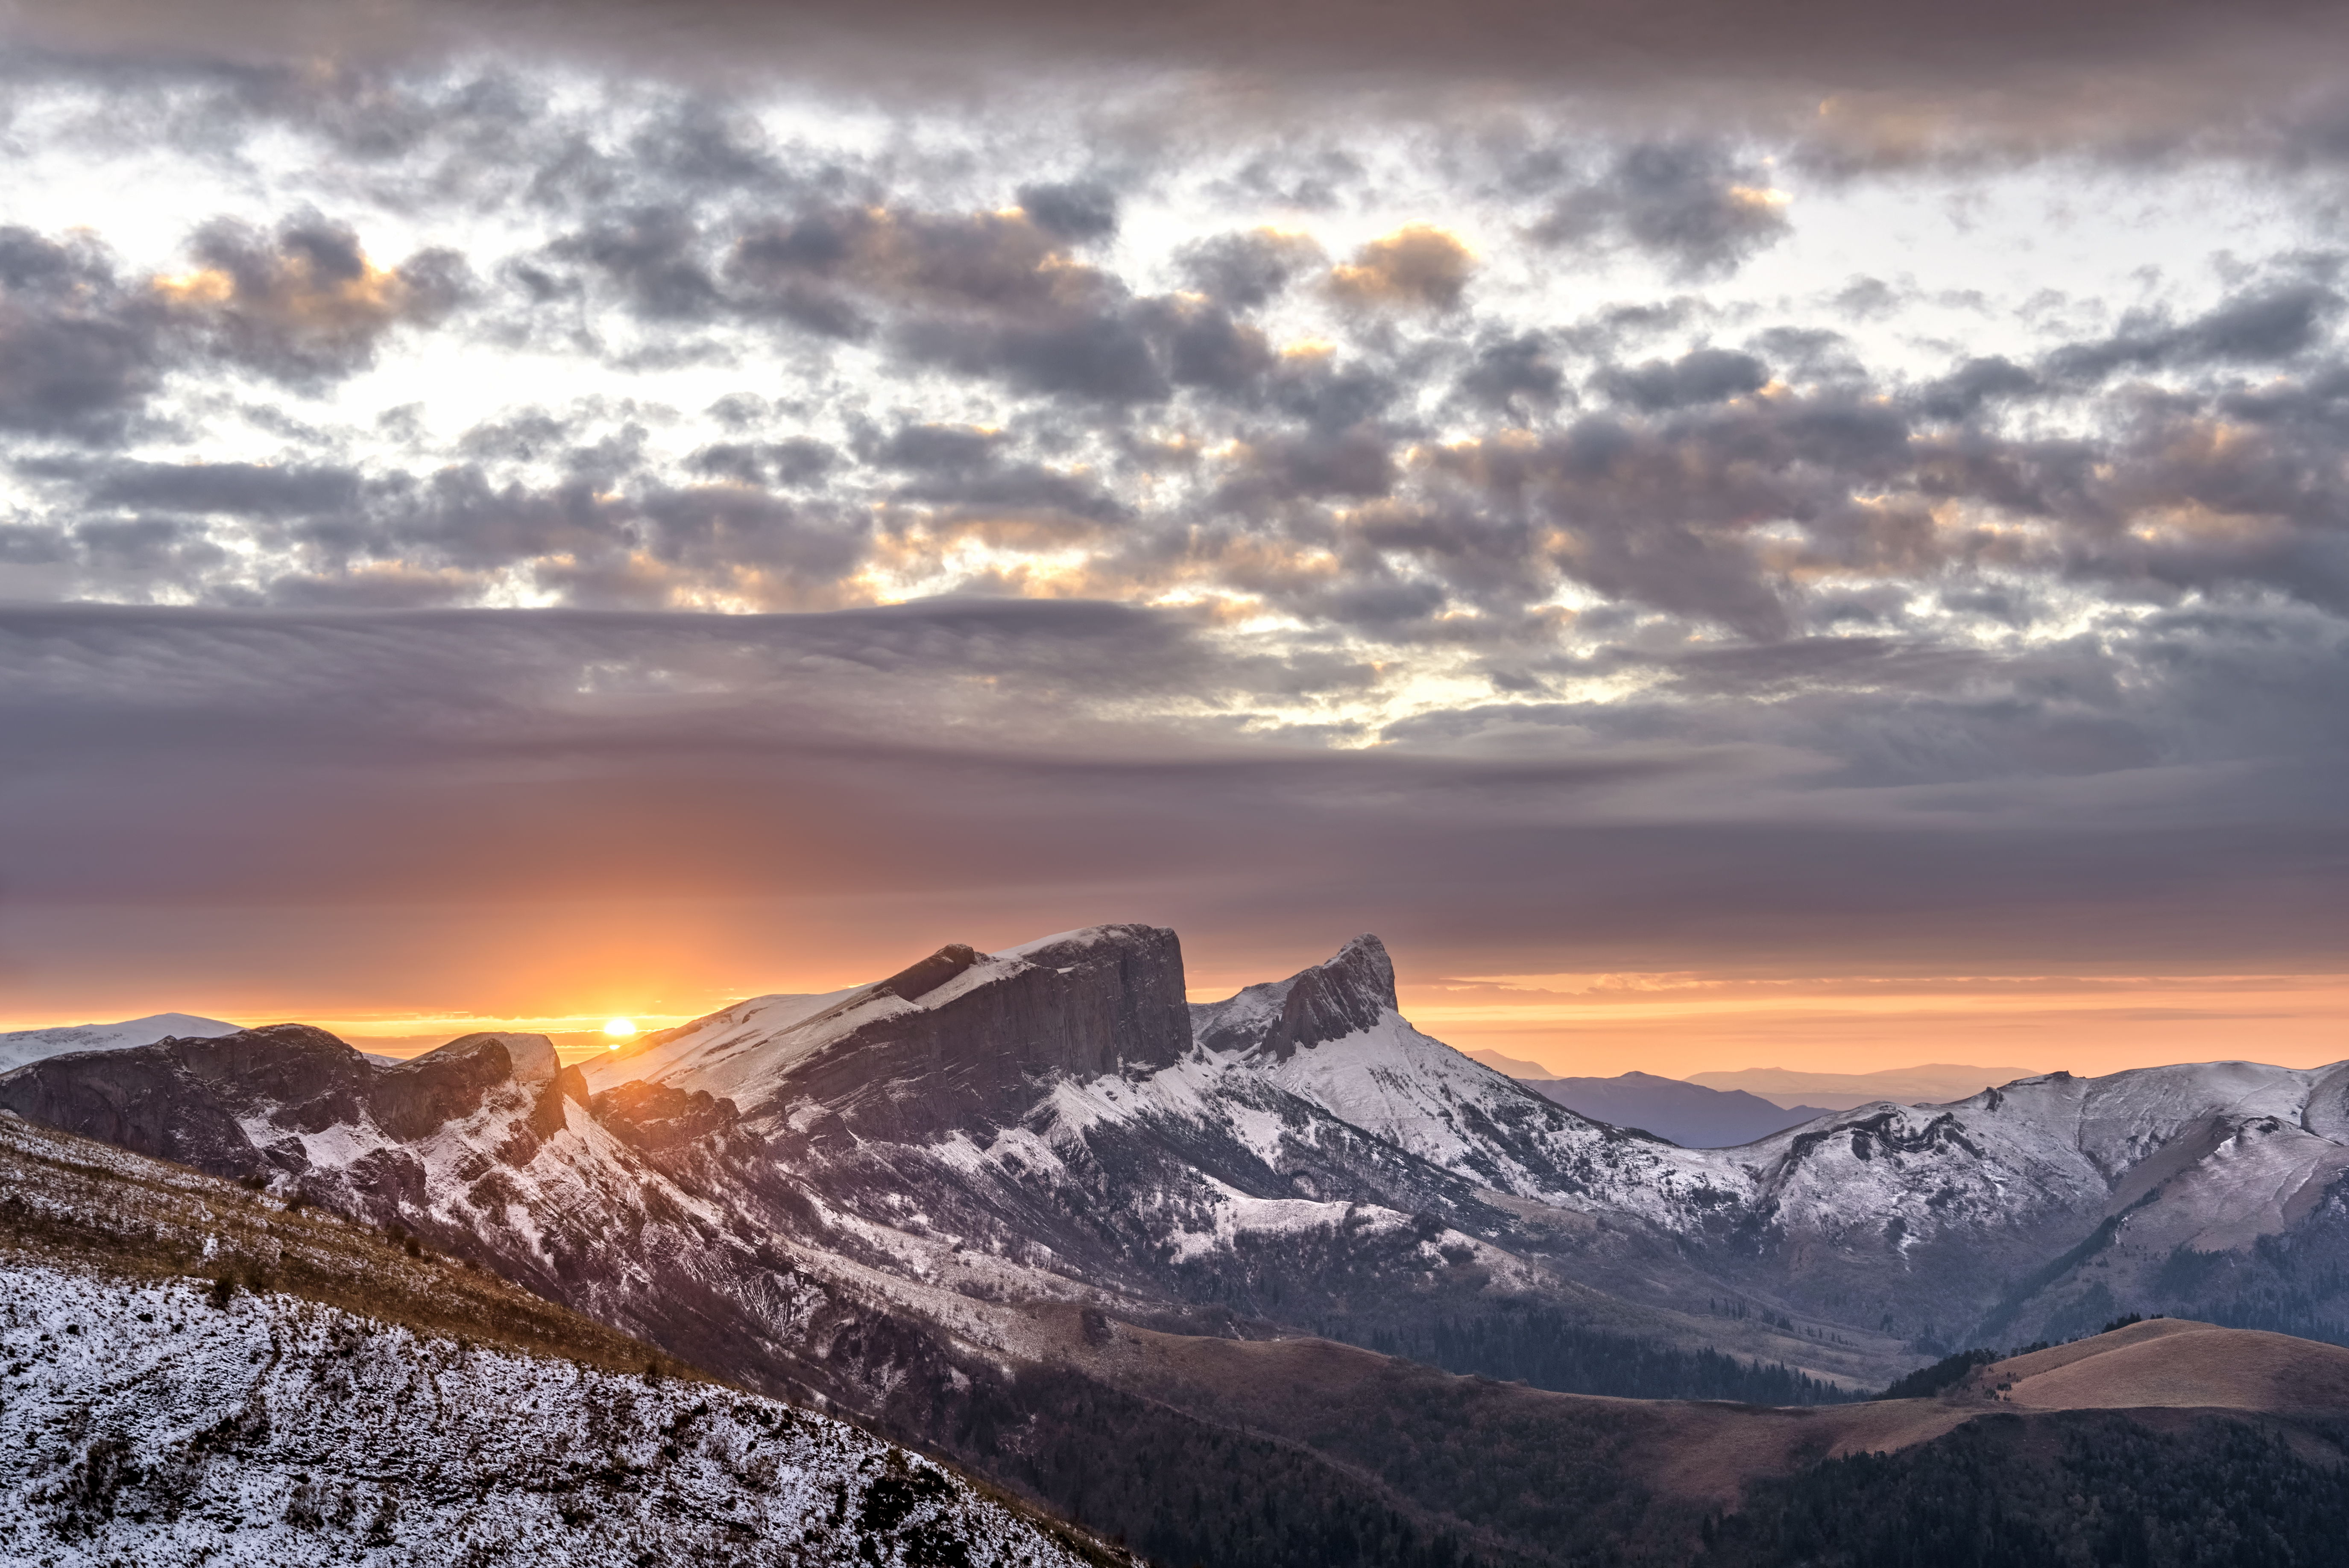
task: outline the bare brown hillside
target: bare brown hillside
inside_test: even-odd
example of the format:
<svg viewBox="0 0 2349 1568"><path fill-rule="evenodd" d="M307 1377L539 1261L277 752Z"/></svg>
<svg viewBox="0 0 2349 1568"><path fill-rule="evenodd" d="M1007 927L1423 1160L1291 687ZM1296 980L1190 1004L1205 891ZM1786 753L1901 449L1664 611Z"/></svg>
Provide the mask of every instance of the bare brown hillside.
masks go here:
<svg viewBox="0 0 2349 1568"><path fill-rule="evenodd" d="M1897 1453L1937 1441L1983 1418L2033 1420L2081 1410L2141 1411L2139 1425L2167 1431L2178 1408L2250 1417L2349 1415L2349 1350L2289 1336L2177 1321L2151 1322L1984 1367L1941 1397L1821 1407L1763 1407L1720 1402L1646 1401L1563 1394L1446 1374L1323 1340L1296 1339L1255 1343L1160 1334L1096 1318L1068 1338L1073 1354L1102 1378L1221 1423L1281 1437L1377 1475L1400 1495L1444 1511L1480 1495L1540 1497L1597 1535L1639 1536L1664 1560L1694 1549L1693 1532L1705 1513L1736 1507L1752 1488L1848 1455Z"/></svg>
<svg viewBox="0 0 2349 1568"><path fill-rule="evenodd" d="M2033 1410L2168 1407L2227 1408L2280 1414L2349 1413L2349 1349L2273 1333L2219 1327L2189 1320L2164 1319L2142 1323L2076 1343L2011 1358L1981 1369L1967 1381L1969 1392L1993 1394L2015 1408Z"/></svg>

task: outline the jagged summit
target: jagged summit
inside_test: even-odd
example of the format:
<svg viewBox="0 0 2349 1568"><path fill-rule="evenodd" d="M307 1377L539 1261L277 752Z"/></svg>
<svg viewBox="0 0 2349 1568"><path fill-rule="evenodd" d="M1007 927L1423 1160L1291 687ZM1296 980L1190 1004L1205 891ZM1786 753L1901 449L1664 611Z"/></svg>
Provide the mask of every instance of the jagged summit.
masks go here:
<svg viewBox="0 0 2349 1568"><path fill-rule="evenodd" d="M1220 1053L1241 1050L1282 1062L1298 1051L1375 1028L1387 1015L1399 1012L1392 962L1380 938L1366 933L1349 941L1330 959L1283 980L1250 985L1224 1002L1193 1005L1191 1013L1194 1038L1205 1048Z"/></svg>
<svg viewBox="0 0 2349 1568"><path fill-rule="evenodd" d="M585 1099L577 1073L562 1071L544 1036L484 1033L466 1036L409 1061L385 1064L311 1025L280 1024L202 1038L167 1037L143 1047L48 1057L0 1076L0 1106L39 1122L147 1154L241 1176L303 1175L321 1157L347 1156L349 1140L337 1129L364 1124L378 1138L394 1142L422 1139L448 1123L471 1117L494 1097L513 1101L538 1139L564 1125L563 1099Z"/></svg>

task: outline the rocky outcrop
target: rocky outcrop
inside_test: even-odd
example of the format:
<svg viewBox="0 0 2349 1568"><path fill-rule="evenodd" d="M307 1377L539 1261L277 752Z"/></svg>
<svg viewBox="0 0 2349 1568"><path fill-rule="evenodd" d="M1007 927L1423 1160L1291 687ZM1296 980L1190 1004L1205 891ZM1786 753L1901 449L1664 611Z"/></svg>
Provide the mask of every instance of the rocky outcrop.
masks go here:
<svg viewBox="0 0 2349 1568"><path fill-rule="evenodd" d="M1378 936L1366 934L1350 940L1331 959L1283 980L1249 986L1226 1002L1197 1005L1191 1009L1195 1039L1203 1047L1218 1052L1242 1050L1283 1062L1295 1052L1367 1030L1398 1009L1392 961Z"/></svg>
<svg viewBox="0 0 2349 1568"><path fill-rule="evenodd" d="M756 1118L813 1100L853 1135L916 1142L960 1126L1015 1117L1033 1104L1041 1083L1056 1073L1090 1078L1106 1073L1151 1071L1174 1064L1192 1044L1180 944L1174 931L1137 923L1093 927L1001 954L984 965L969 947L951 946L835 1009L841 1012L879 992L918 1005L883 1012L860 1023L789 1070L772 1097L747 1112Z"/></svg>
<svg viewBox="0 0 2349 1568"><path fill-rule="evenodd" d="M561 1125L560 1098L585 1099L577 1073L564 1071L544 1036L479 1034L462 1037L421 1057L391 1066L373 1060L323 1029L286 1023L199 1039L171 1037L140 1047L51 1057L0 1077L0 1105L32 1120L222 1174L269 1176L306 1167L300 1136L369 1121L391 1139L409 1142L479 1110L491 1091L511 1081L538 1086L538 1100L554 1102L553 1124ZM257 1145L251 1129L269 1129Z"/></svg>

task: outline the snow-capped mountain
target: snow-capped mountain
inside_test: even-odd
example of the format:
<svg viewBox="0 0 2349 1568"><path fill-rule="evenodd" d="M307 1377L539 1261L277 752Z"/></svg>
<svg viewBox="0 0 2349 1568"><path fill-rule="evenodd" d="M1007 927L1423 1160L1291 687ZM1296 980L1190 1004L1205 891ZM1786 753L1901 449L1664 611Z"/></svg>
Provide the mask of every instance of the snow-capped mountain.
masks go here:
<svg viewBox="0 0 2349 1568"><path fill-rule="evenodd" d="M1359 938L1320 969L1195 1010L1201 1037L1235 1053L1237 1069L1258 1075L1429 1161L1486 1186L1599 1219L1639 1218L1663 1232L1707 1274L1826 1320L1899 1331L1923 1343L2021 1329L2073 1334L2128 1308L2188 1307L2248 1325L2349 1332L2339 1268L2349 1245L2349 1064L2306 1070L2225 1062L2128 1071L2093 1080L2055 1074L2027 1078L1944 1107L1874 1104L1832 1114L1732 1150L1682 1150L1624 1135L1564 1110L1546 1118L1529 1109L1530 1089L1413 1030L1393 1006L1391 972L1374 938ZM1612 1270L1592 1277L1628 1295L1643 1294ZM1299 1031L1288 1020L1301 1015L1343 1022Z"/></svg>
<svg viewBox="0 0 2349 1568"><path fill-rule="evenodd" d="M1735 1149L1689 1149L1580 1116L1413 1028L1397 1008L1391 962L1375 937L1358 937L1326 963L1206 1006L1187 1007L1174 933L1113 924L987 953L953 945L879 982L826 995L759 996L565 1071L536 1037L470 1037L407 1064L381 1065L298 1025L35 1063L0 1078L0 1107L393 1223L751 1387L836 1401L961 1453L1047 1498L1069 1478L977 1431L1048 1429L1037 1366L1059 1365L1083 1311L1194 1332L1299 1330L1411 1346L1539 1320L1683 1351L1708 1346L1850 1386L1873 1386L1948 1345L2075 1332L2131 1309L2349 1336L2349 1074L2229 1064L2023 1080L1949 1106L1864 1105Z"/></svg>
<svg viewBox="0 0 2349 1568"><path fill-rule="evenodd" d="M243 1026L224 1021L180 1013L164 1013L109 1024L67 1026L0 1033L0 1073L62 1053L112 1050L148 1045L171 1037L199 1037L237 1033Z"/></svg>

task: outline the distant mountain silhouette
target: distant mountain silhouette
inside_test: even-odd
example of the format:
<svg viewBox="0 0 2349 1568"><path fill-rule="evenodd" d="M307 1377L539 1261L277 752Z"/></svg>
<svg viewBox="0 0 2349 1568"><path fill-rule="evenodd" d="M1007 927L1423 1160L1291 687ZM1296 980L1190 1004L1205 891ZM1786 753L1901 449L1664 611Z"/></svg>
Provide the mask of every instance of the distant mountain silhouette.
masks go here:
<svg viewBox="0 0 2349 1568"><path fill-rule="evenodd" d="M1610 1078L1519 1078L1526 1087L1582 1115L1617 1126L1646 1130L1688 1148L1723 1148L1742 1145L1835 1112L1826 1108L1804 1105L1785 1107L1744 1091L1714 1089L1685 1081L1635 1071Z"/></svg>

